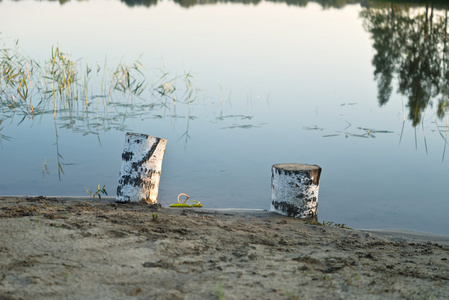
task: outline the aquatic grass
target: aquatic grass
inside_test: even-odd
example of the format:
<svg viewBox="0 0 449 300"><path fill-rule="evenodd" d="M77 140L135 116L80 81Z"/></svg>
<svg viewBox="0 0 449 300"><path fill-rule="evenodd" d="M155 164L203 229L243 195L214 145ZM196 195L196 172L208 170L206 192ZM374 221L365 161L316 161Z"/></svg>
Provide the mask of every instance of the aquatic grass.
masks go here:
<svg viewBox="0 0 449 300"><path fill-rule="evenodd" d="M225 119L230 118L244 120L250 120L255 116L239 115L227 115L223 116L221 113L220 116L215 118L217 120L223 121Z"/></svg>
<svg viewBox="0 0 449 300"><path fill-rule="evenodd" d="M87 62L85 64L84 72L81 72L81 84L82 90L81 88L82 95L78 98L81 99L81 98L84 100L86 109L88 109L89 105L89 95L88 97L89 91L89 84L92 78L92 68L90 67L89 66Z"/></svg>
<svg viewBox="0 0 449 300"><path fill-rule="evenodd" d="M448 140L449 124L449 114L447 114L446 117L446 125L444 126L439 126L437 122L434 123L436 123L436 127L438 132L443 139L444 140L444 144L442 156L442 161L444 161L447 145L449 144ZM445 130L442 132L439 127L443 127ZM444 131L445 135L443 133Z"/></svg>
<svg viewBox="0 0 449 300"><path fill-rule="evenodd" d="M69 55L63 52L57 47L52 47L51 58L48 65L45 73L43 78L50 79L52 84L53 88L52 90L48 90L45 92L54 93L59 93L59 97L72 97L75 90L74 86L78 81L78 69L75 61L73 61Z"/></svg>
<svg viewBox="0 0 449 300"><path fill-rule="evenodd" d="M425 132L424 122L424 118L423 118L421 123L423 136L424 144L426 152L427 155L428 153L427 141L426 137Z"/></svg>
<svg viewBox="0 0 449 300"><path fill-rule="evenodd" d="M58 179L61 180L61 175L65 175L64 171L63 166L71 165L75 165L72 163L65 163L61 161L64 159L60 152L59 145L59 138L57 124L56 118L54 118L55 138L56 153L57 163L58 169L57 167L58 173Z"/></svg>
<svg viewBox="0 0 449 300"><path fill-rule="evenodd" d="M10 139L10 137L3 134L1 134L1 132L4 128L5 127L1 127L2 124L4 120L2 119L0 119L0 145L2 146L2 140L9 141Z"/></svg>
<svg viewBox="0 0 449 300"><path fill-rule="evenodd" d="M304 126L303 129L306 130L312 130L323 131L324 129L325 128L321 128L316 125L315 125L311 127L307 126Z"/></svg>
<svg viewBox="0 0 449 300"><path fill-rule="evenodd" d="M194 76L189 72L184 71L184 77L183 77L185 85L185 92L183 96L185 98L185 102L189 105L197 99L197 95L198 89L196 85L196 80Z"/></svg>
<svg viewBox="0 0 449 300"><path fill-rule="evenodd" d="M340 134L326 134L328 135L324 135L321 137L327 137L325 138L329 137L333 137L340 136Z"/></svg>
<svg viewBox="0 0 449 300"><path fill-rule="evenodd" d="M340 136L341 133L344 133L344 137L347 138L351 137L366 138L364 139L372 138L376 138L376 134L389 134L394 133L394 131L386 130L380 130L371 128L363 127L358 127L355 129L363 131L363 133L355 133L347 131L346 130L353 125L346 120L345 121L349 124L346 128L342 129L345 131L336 131L339 133L332 133L323 135L321 136L327 138L331 137L335 137ZM324 128L319 128L319 127L315 125L314 127L303 127L304 131L305 130L324 131Z"/></svg>
<svg viewBox="0 0 449 300"><path fill-rule="evenodd" d="M146 78L142 71L143 65L138 58L136 61L129 65L127 65L121 62L118 65L112 73L112 80L109 92L110 95L114 89L123 93L128 92L136 96L140 96L147 87L146 82Z"/></svg>
<svg viewBox="0 0 449 300"><path fill-rule="evenodd" d="M156 90L160 95L165 96L173 94L175 92L175 88L173 84L169 82L167 82L159 85ZM173 97L174 101L176 101L176 97Z"/></svg>
<svg viewBox="0 0 449 300"><path fill-rule="evenodd" d="M185 70L182 76L174 76L167 71L152 77L155 83L151 84L145 68L139 58L128 64L121 61L111 69L106 58L102 67L97 63L91 64L80 59L73 59L71 55L58 46L52 46L49 57L41 63L21 53L18 40L12 48L0 47L0 125L4 120L19 117L18 126L26 120L32 121L38 116L44 121L44 116L53 115L57 171L59 181L64 173L65 166L73 164L65 162L60 147L59 129L67 129L77 134L96 136L101 147L100 132L105 132L112 129L120 131L129 130L124 122L130 118L148 119L169 117L175 120L187 117L186 144L189 137L188 130L190 121L195 119L190 113L190 104L197 99L196 81L193 75ZM188 105L188 116L177 115L175 106L176 102ZM150 113L154 108L172 110L172 114L155 115ZM46 158L42 166L43 175L49 174L50 170ZM0 126L0 142L9 141L10 137L1 133L4 127Z"/></svg>
<svg viewBox="0 0 449 300"><path fill-rule="evenodd" d="M61 159L63 159L62 155L60 154L59 147L59 137L57 127L56 118L54 122L55 128L55 137L56 153L58 169L58 177L60 181L61 179L61 174L64 175L64 172L62 167L63 163L61 163Z"/></svg>
<svg viewBox="0 0 449 300"><path fill-rule="evenodd" d="M224 127L220 129L236 129L234 128L244 129L259 128L260 126L250 124L238 125L236 124L228 127Z"/></svg>
<svg viewBox="0 0 449 300"><path fill-rule="evenodd" d="M16 49L7 49L5 48L0 50L0 96L3 101L7 101L13 103L18 100L28 101L31 96L31 92L34 86L32 79L33 71L36 66L34 61L28 59Z"/></svg>
<svg viewBox="0 0 449 300"><path fill-rule="evenodd" d="M393 131L385 130L378 130L370 128L358 127L356 128L362 130L367 131L367 133L394 133Z"/></svg>
<svg viewBox="0 0 449 300"><path fill-rule="evenodd" d="M58 46L53 46L50 53L50 57L41 64L21 53L17 41L15 47L0 49L0 113L4 116L20 115L23 122L27 117L31 119L38 115L53 114L59 122L62 116L68 116L72 120L65 120L61 126L74 129L87 128L92 124L103 124L105 130L111 129L124 130L123 121L127 118L139 117L146 118L152 118L148 111L159 106L171 109L166 100L170 99L176 102L179 98L178 91L183 98L181 102L190 105L197 97L197 89L195 85L195 79L190 72L186 72L181 76L173 76L169 73L165 72L156 77L156 86L150 84L144 67L139 58L130 64L119 62L115 68L109 68L106 58L102 68L98 63L92 65L79 59L75 60ZM38 102L32 103L32 97L38 98ZM114 100L118 92L118 101ZM122 95L129 95L127 99ZM78 119L74 115L83 117ZM87 131L89 135L93 131Z"/></svg>
<svg viewBox="0 0 449 300"><path fill-rule="evenodd" d="M42 163L42 177L46 177L45 176L46 173L47 175L51 173L50 172L48 165L48 162L46 158L45 158L43 162Z"/></svg>
<svg viewBox="0 0 449 300"><path fill-rule="evenodd" d="M358 127L356 128L363 131L365 131L365 133L363 134L357 134L345 132L346 137L353 136L351 137L370 138L376 138L375 132L377 134L385 134L394 133L393 131L385 130L378 130L370 128Z"/></svg>
<svg viewBox="0 0 449 300"><path fill-rule="evenodd" d="M223 112L221 111L219 116L214 118L216 119L214 120L221 121L225 121L231 118L234 122L228 126L219 128L222 129L246 129L259 128L263 126L268 124L269 123L249 124L240 124L234 123L236 122L243 121L248 121L252 120L255 116L243 115L241 114L223 115Z"/></svg>
<svg viewBox="0 0 449 300"><path fill-rule="evenodd" d="M51 99L53 100L54 116L56 116L58 111L58 107L67 108L71 108L74 100L78 100L78 93L76 84L78 83L78 63L72 60L71 56L61 51L59 47L52 47L51 52L51 57L45 64L41 74L39 74L42 78L42 90L46 100Z"/></svg>
<svg viewBox="0 0 449 300"><path fill-rule="evenodd" d="M152 91L152 95L158 97L162 100L162 104L167 107L168 107L167 99L172 101L170 102L174 105L178 102L189 105L190 106L197 98L198 90L199 90L196 86L196 80L193 75L189 72L184 71L184 75L176 75L171 78L171 74L162 70L162 75L157 81L153 83L150 89ZM179 88L180 86L184 86L184 89ZM178 91L182 92L179 96Z"/></svg>

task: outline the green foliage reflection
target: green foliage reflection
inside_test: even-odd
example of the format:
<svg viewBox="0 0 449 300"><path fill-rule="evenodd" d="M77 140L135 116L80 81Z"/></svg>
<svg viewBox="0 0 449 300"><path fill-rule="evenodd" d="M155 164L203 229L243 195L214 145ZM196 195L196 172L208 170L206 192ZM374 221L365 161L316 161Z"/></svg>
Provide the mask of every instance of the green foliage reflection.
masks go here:
<svg viewBox="0 0 449 300"><path fill-rule="evenodd" d="M378 87L378 100L380 105L386 104L389 100L393 89L392 84L393 79L397 78L399 92L408 98L409 118L415 127L421 122L423 113L427 107L431 105L434 98L438 99L437 116L441 119L445 113L449 82L448 19L447 9L437 12L434 5L426 5L423 11L413 10L408 6L390 4L386 6L381 5L364 9L360 14L364 21L364 27L371 35L375 52L372 63L375 68L374 74Z"/></svg>
<svg viewBox="0 0 449 300"><path fill-rule="evenodd" d="M435 0L431 1L427 0L397 0L393 1L377 0L265 0L265 2L282 3L294 6L305 7L310 3L315 3L320 5L324 9L336 8L338 9L343 8L348 5L357 4L363 7L382 6L388 6L390 3L406 5L412 7L428 5L434 5L435 8L440 9L448 6L447 0ZM262 0L172 0L182 7L187 8L197 5L204 5L224 3L231 3L252 5L256 5L262 2ZM160 0L119 0L130 7L141 6L149 7L157 5ZM62 5L72 1L70 0L47 0L51 2L58 2ZM74 1L89 1L87 0L72 0ZM16 2L21 0L12 0ZM2 0L0 0L1 4Z"/></svg>

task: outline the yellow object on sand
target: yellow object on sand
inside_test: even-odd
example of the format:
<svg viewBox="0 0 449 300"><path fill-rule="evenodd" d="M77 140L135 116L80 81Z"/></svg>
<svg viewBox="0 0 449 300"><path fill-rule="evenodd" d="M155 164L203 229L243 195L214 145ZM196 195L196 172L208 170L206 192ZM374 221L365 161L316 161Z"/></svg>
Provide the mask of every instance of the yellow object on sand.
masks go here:
<svg viewBox="0 0 449 300"><path fill-rule="evenodd" d="M178 203L170 205L170 207L202 207L202 203L201 205L200 202L192 199L189 200L195 203L193 204L187 204L187 200L188 201L190 197L186 194L182 193L178 195L177 200ZM182 203L179 202L179 199L181 195L186 196L186 197L185 201Z"/></svg>

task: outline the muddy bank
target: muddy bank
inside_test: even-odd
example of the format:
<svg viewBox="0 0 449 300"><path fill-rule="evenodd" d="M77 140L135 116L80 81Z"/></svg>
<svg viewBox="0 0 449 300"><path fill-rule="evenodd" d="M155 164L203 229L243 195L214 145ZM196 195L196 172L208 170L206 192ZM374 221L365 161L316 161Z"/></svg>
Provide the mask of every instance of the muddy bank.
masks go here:
<svg viewBox="0 0 449 300"><path fill-rule="evenodd" d="M65 201L49 198L22 198L0 197L0 299L195 299L401 299L449 299L449 237L416 234L412 232L370 232L306 224L304 221L266 212L240 212L162 208L141 203L129 204L114 204L80 201Z"/></svg>

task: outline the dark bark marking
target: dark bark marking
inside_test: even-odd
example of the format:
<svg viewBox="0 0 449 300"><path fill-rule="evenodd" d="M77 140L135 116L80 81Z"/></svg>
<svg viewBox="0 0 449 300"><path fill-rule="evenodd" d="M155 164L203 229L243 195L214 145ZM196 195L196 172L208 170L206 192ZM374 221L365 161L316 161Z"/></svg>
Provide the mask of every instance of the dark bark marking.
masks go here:
<svg viewBox="0 0 449 300"><path fill-rule="evenodd" d="M130 161L132 158L134 154L135 153L128 151L126 151L122 153L122 160L126 161Z"/></svg>
<svg viewBox="0 0 449 300"><path fill-rule="evenodd" d="M156 140L153 144L151 148L147 153L140 161L134 162L132 163L131 168L132 170L136 170L144 163L149 160L155 151L161 139L160 138L156 138Z"/></svg>
<svg viewBox="0 0 449 300"><path fill-rule="evenodd" d="M272 201L272 204L275 209L281 211L288 214L286 215L290 217L296 217L297 215L304 214L305 210L307 209L300 208L295 205L282 201L280 202ZM310 213L304 215L304 217L312 217L317 215L312 212L308 212Z"/></svg>
<svg viewBox="0 0 449 300"><path fill-rule="evenodd" d="M291 204L284 201L282 202L278 202L272 201L272 204L276 210L279 210L285 213L287 213L288 216L293 217L297 215L297 214L301 212L301 209L296 206Z"/></svg>

